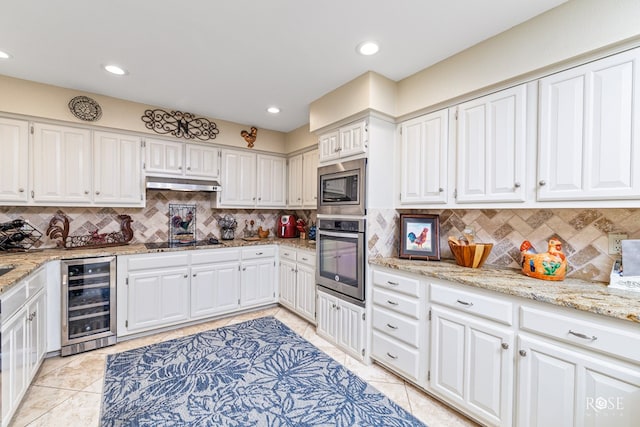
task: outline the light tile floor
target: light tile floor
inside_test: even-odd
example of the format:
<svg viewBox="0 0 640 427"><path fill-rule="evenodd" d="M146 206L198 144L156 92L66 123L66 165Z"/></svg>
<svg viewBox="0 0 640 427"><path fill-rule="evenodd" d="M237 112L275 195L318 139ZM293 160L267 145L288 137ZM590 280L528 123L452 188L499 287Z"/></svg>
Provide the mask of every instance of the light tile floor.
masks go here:
<svg viewBox="0 0 640 427"><path fill-rule="evenodd" d="M303 337L368 382L430 427L442 427L477 426L474 422L447 407L378 365L364 365L320 337L315 332L315 327L286 309L277 307L186 327L141 338L121 342L114 346L64 358L54 357L46 359L29 389L10 426L15 427L87 427L99 425L99 419L105 362L107 355L203 331L241 322L266 315L273 315Z"/></svg>

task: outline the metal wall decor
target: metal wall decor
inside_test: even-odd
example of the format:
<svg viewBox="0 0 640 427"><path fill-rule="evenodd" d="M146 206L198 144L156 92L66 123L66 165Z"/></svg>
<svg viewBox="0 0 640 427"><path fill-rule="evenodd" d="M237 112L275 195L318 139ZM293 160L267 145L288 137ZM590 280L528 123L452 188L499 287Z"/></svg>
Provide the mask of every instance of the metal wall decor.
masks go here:
<svg viewBox="0 0 640 427"><path fill-rule="evenodd" d="M69 218L65 215L61 213L56 213L50 221L46 234L51 240L60 239L57 243L58 247L65 249L90 248L95 248L124 245L133 239L133 231L130 225L133 221L129 215L117 215L120 222L121 231L106 233L99 233L97 229L90 233L85 235L69 235Z"/></svg>
<svg viewBox="0 0 640 427"><path fill-rule="evenodd" d="M248 148L252 148L254 147L254 143L257 137L257 133L258 129L256 127L252 127L250 128L251 132L244 130L241 131L241 136L244 138L248 145Z"/></svg>
<svg viewBox="0 0 640 427"><path fill-rule="evenodd" d="M160 134L169 134L176 137L188 139L196 139L204 141L214 139L220 131L217 127L216 123L212 122L205 118L196 117L190 113L175 111L167 112L159 108L154 110L145 110L144 114L141 118L144 123L146 128Z"/></svg>
<svg viewBox="0 0 640 427"><path fill-rule="evenodd" d="M68 106L72 114L78 119L86 121L96 121L100 119L102 115L102 110L99 104L94 100L85 96L76 96L70 100Z"/></svg>

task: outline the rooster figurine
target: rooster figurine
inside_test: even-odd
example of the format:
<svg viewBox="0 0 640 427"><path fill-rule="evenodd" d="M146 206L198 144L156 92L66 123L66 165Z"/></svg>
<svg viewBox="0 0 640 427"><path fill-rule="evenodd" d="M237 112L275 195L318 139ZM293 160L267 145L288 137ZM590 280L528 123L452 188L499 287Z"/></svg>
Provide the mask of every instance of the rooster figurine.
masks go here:
<svg viewBox="0 0 640 427"><path fill-rule="evenodd" d="M244 130L241 131L241 136L244 138L248 145L248 148L253 148L257 137L257 133L258 129L256 127L252 127L250 128L251 132Z"/></svg>
<svg viewBox="0 0 640 427"><path fill-rule="evenodd" d="M526 240L521 244L520 249L522 256L522 271L525 275L543 280L560 281L564 279L567 269L567 264L566 257L562 251L562 244L557 238L551 238L548 243L548 250L544 253L538 253L530 242Z"/></svg>

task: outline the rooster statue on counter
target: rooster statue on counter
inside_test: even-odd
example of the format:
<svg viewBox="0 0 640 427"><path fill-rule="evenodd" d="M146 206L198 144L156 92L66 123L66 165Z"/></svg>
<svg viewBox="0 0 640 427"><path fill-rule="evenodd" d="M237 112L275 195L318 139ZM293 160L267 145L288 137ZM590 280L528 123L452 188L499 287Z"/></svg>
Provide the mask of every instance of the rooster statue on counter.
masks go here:
<svg viewBox="0 0 640 427"><path fill-rule="evenodd" d="M521 244L520 249L522 257L522 271L525 275L539 279L554 281L560 281L564 279L567 271L567 263L565 254L562 251L562 243L556 238L551 238L548 243L548 250L544 253L538 253L533 246L530 241L526 240Z"/></svg>

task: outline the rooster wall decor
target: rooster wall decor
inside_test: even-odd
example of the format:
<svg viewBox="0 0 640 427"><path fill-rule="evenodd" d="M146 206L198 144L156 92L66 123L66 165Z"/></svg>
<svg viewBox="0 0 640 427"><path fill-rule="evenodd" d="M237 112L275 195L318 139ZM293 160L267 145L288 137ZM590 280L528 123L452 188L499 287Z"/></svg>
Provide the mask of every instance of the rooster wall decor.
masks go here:
<svg viewBox="0 0 640 427"><path fill-rule="evenodd" d="M256 127L252 127L250 128L251 132L244 130L241 131L241 136L244 138L248 145L248 148L253 148L257 137L257 133L258 129Z"/></svg>

